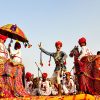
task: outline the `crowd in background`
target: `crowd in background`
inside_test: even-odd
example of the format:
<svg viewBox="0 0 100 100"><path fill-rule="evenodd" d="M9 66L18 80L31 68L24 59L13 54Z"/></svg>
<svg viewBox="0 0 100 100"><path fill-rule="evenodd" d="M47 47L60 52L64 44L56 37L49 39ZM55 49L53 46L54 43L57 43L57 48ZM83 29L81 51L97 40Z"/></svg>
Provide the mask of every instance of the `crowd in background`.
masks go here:
<svg viewBox="0 0 100 100"><path fill-rule="evenodd" d="M27 72L25 77L26 79L26 84L25 88L28 93L32 95L58 95L59 90L58 85L57 83L53 83L52 79L48 78L48 77L47 73L43 73L42 76L43 77L38 77L34 78L34 75L29 72ZM76 87L72 78L71 77L71 73L69 72L65 72L62 77L60 81L61 81L61 93L62 95L66 95L75 94L76 92Z"/></svg>

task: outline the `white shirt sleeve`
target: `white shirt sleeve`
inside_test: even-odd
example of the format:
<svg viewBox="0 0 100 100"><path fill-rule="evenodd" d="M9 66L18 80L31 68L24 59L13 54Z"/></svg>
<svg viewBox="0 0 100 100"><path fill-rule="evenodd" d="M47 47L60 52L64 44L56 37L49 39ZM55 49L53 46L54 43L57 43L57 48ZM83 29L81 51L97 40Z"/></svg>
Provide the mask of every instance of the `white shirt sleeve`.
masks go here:
<svg viewBox="0 0 100 100"><path fill-rule="evenodd" d="M86 50L85 46L82 46L81 54L78 59L80 60L84 55L85 57L86 51Z"/></svg>
<svg viewBox="0 0 100 100"><path fill-rule="evenodd" d="M81 54L78 59L80 60L81 58L85 56L92 55L92 53L86 46L82 46Z"/></svg>

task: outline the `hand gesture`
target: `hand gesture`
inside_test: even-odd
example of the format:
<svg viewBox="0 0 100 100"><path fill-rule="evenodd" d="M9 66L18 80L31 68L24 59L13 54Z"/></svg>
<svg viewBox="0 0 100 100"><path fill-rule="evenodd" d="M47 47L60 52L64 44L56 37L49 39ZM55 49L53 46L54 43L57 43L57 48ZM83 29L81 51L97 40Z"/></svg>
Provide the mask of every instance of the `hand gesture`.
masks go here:
<svg viewBox="0 0 100 100"><path fill-rule="evenodd" d="M41 45L41 41L39 45L38 43L39 48L43 47Z"/></svg>

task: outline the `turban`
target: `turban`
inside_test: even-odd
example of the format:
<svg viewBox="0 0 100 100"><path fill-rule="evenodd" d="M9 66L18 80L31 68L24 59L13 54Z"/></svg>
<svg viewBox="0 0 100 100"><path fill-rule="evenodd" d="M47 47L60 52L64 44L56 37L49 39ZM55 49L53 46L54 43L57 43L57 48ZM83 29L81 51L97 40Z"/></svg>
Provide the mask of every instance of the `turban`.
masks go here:
<svg viewBox="0 0 100 100"><path fill-rule="evenodd" d="M8 37L0 34L0 39L1 39L5 41Z"/></svg>
<svg viewBox="0 0 100 100"><path fill-rule="evenodd" d="M33 75L29 72L27 72L25 76L26 80L27 79Z"/></svg>
<svg viewBox="0 0 100 100"><path fill-rule="evenodd" d="M71 73L70 72L66 72L66 75L71 76Z"/></svg>
<svg viewBox="0 0 100 100"><path fill-rule="evenodd" d="M42 76L42 78L47 78L47 73L43 73Z"/></svg>
<svg viewBox="0 0 100 100"><path fill-rule="evenodd" d="M78 42L79 44L84 43L86 43L86 39L83 37L81 38L80 38Z"/></svg>
<svg viewBox="0 0 100 100"><path fill-rule="evenodd" d="M61 48L62 46L62 42L61 41L57 41L55 44L56 48L59 44Z"/></svg>

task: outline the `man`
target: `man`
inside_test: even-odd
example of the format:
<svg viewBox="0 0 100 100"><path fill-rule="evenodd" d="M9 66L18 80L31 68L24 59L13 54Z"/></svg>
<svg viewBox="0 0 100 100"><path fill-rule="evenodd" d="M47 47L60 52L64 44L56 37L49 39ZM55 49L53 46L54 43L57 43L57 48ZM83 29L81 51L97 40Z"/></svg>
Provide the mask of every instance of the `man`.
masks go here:
<svg viewBox="0 0 100 100"><path fill-rule="evenodd" d="M8 58L8 55L9 53L4 43L5 43L5 42L7 38L8 37L0 34L0 57Z"/></svg>
<svg viewBox="0 0 100 100"><path fill-rule="evenodd" d="M9 52L11 60L12 60L13 64L19 64L22 63L22 57L21 57L21 44L18 41L15 42L15 44L14 44L14 50L12 48L11 44L12 42L10 43L8 47ZM24 72L22 73L22 81L23 81L23 85L25 87L25 67L23 66L22 72ZM12 41L12 40L11 40Z"/></svg>
<svg viewBox="0 0 100 100"><path fill-rule="evenodd" d="M21 44L19 42L15 42L14 49L13 51L10 44L9 48L8 46L10 54L10 55L13 62L18 63L22 63L21 50Z"/></svg>
<svg viewBox="0 0 100 100"><path fill-rule="evenodd" d="M87 43L85 38L83 37L81 38L80 38L78 42L81 48L80 56L78 58L79 61L78 61L80 68L79 66L80 73L78 78L79 88L79 92L86 93L91 93L92 94L94 92L93 89L92 87L91 89L92 83L90 85L90 82L92 82L89 77L85 77L87 76L83 73L87 73L87 75L91 76L91 72L90 74L91 70L91 67L89 67L93 65L91 65L92 63L93 62L88 62L87 59L88 56L93 55L89 48L87 47ZM82 58L86 56L86 58L82 59Z"/></svg>
<svg viewBox="0 0 100 100"><path fill-rule="evenodd" d="M44 96L49 95L51 94L51 90L50 85L48 80L47 82L47 73L43 73L42 76L42 80L39 81L39 94L42 95L46 95Z"/></svg>
<svg viewBox="0 0 100 100"><path fill-rule="evenodd" d="M9 53L4 43L6 42L7 36L1 35L0 33L0 98L3 97L3 98L14 97L14 94L12 92L11 86L8 85L8 81L7 78L8 78L6 73L5 75L5 67L6 63L5 65L6 60L8 60L9 56L8 57ZM11 82L11 84L12 84L12 83Z"/></svg>
<svg viewBox="0 0 100 100"><path fill-rule="evenodd" d="M96 67L100 72L100 51L97 51L97 54L95 58L96 59L95 62Z"/></svg>
<svg viewBox="0 0 100 100"><path fill-rule="evenodd" d="M25 86L26 84L25 88L26 90L30 95L30 88L33 83L31 80L32 74L29 72L27 72L25 76L26 82Z"/></svg>
<svg viewBox="0 0 100 100"><path fill-rule="evenodd" d="M92 52L88 49L90 48L87 48L86 44L87 46L86 40L83 36L82 38L80 38L78 42L81 48L81 50L80 55L78 59L81 60L82 57L92 55Z"/></svg>
<svg viewBox="0 0 100 100"><path fill-rule="evenodd" d="M61 83L60 76L63 71L66 71L66 65L65 67L66 63L66 60L67 56L65 52L61 51L62 43L61 41L57 41L55 44L56 50L57 51L52 53L50 52L49 52L42 48L41 43L39 46L40 50L51 57L51 55L54 59L56 67L55 68L54 72L55 72L57 76L56 79L57 77L58 89L58 95L61 95Z"/></svg>
<svg viewBox="0 0 100 100"><path fill-rule="evenodd" d="M100 51L97 51L97 55L100 55Z"/></svg>
<svg viewBox="0 0 100 100"><path fill-rule="evenodd" d="M64 81L63 82L63 86L62 86L64 94L68 95L69 94L73 94L75 92L75 88L74 81L70 78L71 74L70 72L66 72L66 77Z"/></svg>

